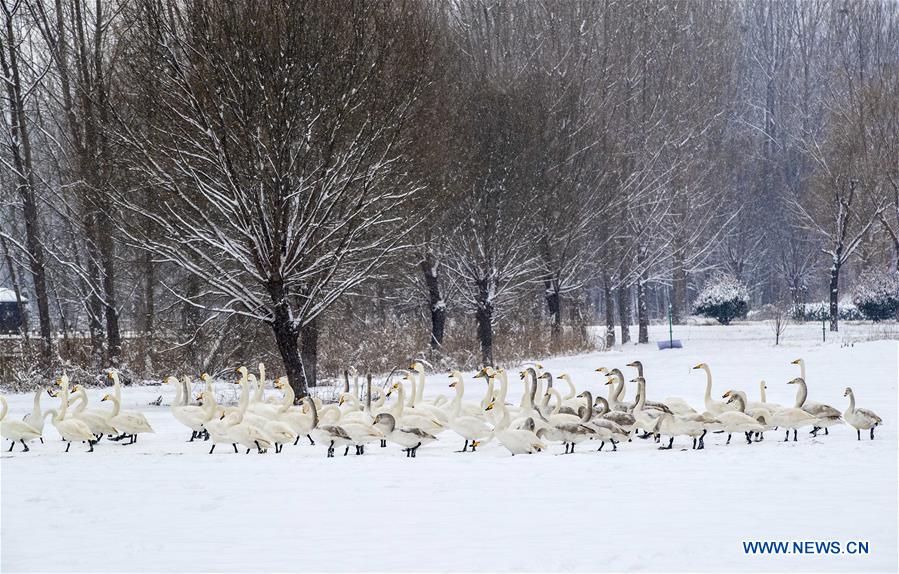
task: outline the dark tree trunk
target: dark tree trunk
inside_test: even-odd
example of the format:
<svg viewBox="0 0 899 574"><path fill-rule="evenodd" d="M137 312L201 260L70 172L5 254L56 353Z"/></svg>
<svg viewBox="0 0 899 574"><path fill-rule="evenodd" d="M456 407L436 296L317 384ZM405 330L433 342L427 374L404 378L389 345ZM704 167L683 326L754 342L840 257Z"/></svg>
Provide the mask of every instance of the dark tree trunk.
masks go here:
<svg viewBox="0 0 899 574"><path fill-rule="evenodd" d="M435 350L440 348L443 342L446 316L446 311L445 304L441 296L439 281L439 269L438 264L431 253L428 253L425 258L421 261L420 266L424 276L426 286L428 290L431 321L431 326L430 347Z"/></svg>
<svg viewBox="0 0 899 574"><path fill-rule="evenodd" d="M603 276L603 288L605 311L606 331L605 340L606 348L610 348L614 347L616 341L615 330L615 306L610 281L607 275Z"/></svg>
<svg viewBox="0 0 899 574"><path fill-rule="evenodd" d="M552 353L558 352L561 347L562 329L562 312L561 305L562 299L558 281L551 278L544 280L545 287L545 291L544 295L551 322L551 340L550 349Z"/></svg>
<svg viewBox="0 0 899 574"><path fill-rule="evenodd" d="M108 234L108 230L103 230L101 234L101 251L104 266L103 285L105 302L104 306L108 344L109 358L111 365L118 368L121 352L121 340L119 324L119 313L117 307L117 300L115 289L114 248L111 239Z"/></svg>
<svg viewBox="0 0 899 574"><path fill-rule="evenodd" d="M646 297L645 277L641 276L637 283L638 329L638 343L648 343L648 326L649 322Z"/></svg>
<svg viewBox="0 0 899 574"><path fill-rule="evenodd" d="M675 252L674 265L672 272L673 279L672 283L673 288L672 299L672 322L675 324L683 324L686 313L686 299L687 275L684 266L683 253L679 250Z"/></svg>
<svg viewBox="0 0 899 574"><path fill-rule="evenodd" d="M299 332L291 319L283 286L273 282L269 287L271 297L275 303L274 310L274 318L271 324L278 349L282 359L288 381L298 400L308 395L307 379L303 367L298 342Z"/></svg>
<svg viewBox="0 0 899 574"><path fill-rule="evenodd" d="M630 287L622 284L617 290L618 305L619 313L619 319L621 327L621 343L626 345L630 340L629 328L631 317L630 292Z"/></svg>
<svg viewBox="0 0 899 574"><path fill-rule="evenodd" d="M493 308L493 304L489 296L488 282L484 281L479 286L479 299L477 307L476 315L478 335L482 359L483 366L493 365L493 334L492 330Z"/></svg>
<svg viewBox="0 0 899 574"><path fill-rule="evenodd" d="M301 355L303 372L305 377L305 383L307 387L315 387L317 384L317 359L319 332L319 319L315 317L301 328Z"/></svg>
<svg viewBox="0 0 899 574"><path fill-rule="evenodd" d="M146 361L145 366L151 371L155 361L155 299L154 295L155 279L155 265L153 261L151 252L147 251L144 255L144 271L145 275L144 280L144 327L146 346Z"/></svg>
<svg viewBox="0 0 899 574"><path fill-rule="evenodd" d="M830 331L837 332L839 325L839 310L838 306L839 290L839 277L841 264L835 260L830 270L830 289L829 296L830 310Z"/></svg>

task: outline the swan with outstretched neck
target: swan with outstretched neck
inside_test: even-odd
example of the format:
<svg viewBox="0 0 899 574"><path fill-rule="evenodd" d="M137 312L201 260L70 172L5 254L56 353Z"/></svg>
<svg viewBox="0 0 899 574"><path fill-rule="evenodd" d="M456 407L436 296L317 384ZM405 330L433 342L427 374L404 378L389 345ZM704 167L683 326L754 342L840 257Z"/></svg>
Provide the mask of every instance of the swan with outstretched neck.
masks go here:
<svg viewBox="0 0 899 574"><path fill-rule="evenodd" d="M7 420L6 416L8 412L8 405L5 397L0 397L0 436L10 440L11 444L8 452L12 452L16 442L20 442L23 448L23 452L27 452L30 450L26 443L41 437L41 432L24 421L11 420Z"/></svg>
<svg viewBox="0 0 899 574"><path fill-rule="evenodd" d="M857 439L861 441L860 431L870 429L870 439L874 440L874 428L882 424L882 418L872 411L867 409L860 408L856 408L855 403L855 397L852 389L848 386L844 392L844 396L849 396L849 405L847 409L843 414L844 418L848 424L857 430Z"/></svg>

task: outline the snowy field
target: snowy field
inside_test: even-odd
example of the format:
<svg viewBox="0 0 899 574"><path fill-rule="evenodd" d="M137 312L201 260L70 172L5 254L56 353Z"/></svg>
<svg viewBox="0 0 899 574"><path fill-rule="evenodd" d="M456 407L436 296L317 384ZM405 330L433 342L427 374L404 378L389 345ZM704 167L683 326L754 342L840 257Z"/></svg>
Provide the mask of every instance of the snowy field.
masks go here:
<svg viewBox="0 0 899 574"><path fill-rule="evenodd" d="M854 430L842 425L815 439L802 430L798 442L782 443L783 432L769 432L762 443L748 445L736 435L728 447L723 434L709 434L704 451L694 451L680 438L672 451L659 451L655 442L636 439L613 452L598 452L594 443L582 443L574 455L560 456L561 445L541 454L511 457L499 444L488 444L473 454L456 453L463 441L448 430L438 443L420 448L417 459L407 459L397 446L369 449L366 455L325 459L325 448L303 442L278 454L235 454L225 447L208 456L208 443L186 443L190 432L175 421L167 407L145 406L162 393L168 404L175 393L171 387L125 387L123 407L143 410L157 432L128 447L102 440L91 455L78 443L68 455L49 423L46 444L34 444L30 453L2 453L1 560L2 572L263 571L411 570L526 571L570 570L719 571L897 571L897 342L865 340L876 336L869 327L851 325L822 345L820 325L789 327L779 348L768 325L749 324L726 327L682 327L676 333L686 344L683 350L657 351L654 345L547 360L543 365L553 373L569 372L579 388L606 394L595 367L620 367L631 379L635 372L623 365L635 358L644 361L649 399L680 396L701 410L706 376L690 367L701 361L712 366L715 399L729 388L743 389L757 401L759 379L768 381L768 402L792 404L796 388L785 383L800 373L790 361L800 356L807 361L809 399L845 410L844 387L853 386L859 406L874 410L885 420L874 441L857 441ZM858 541L868 542L868 555L746 555L742 543L755 541ZM429 374L427 395L450 394L444 372ZM11 416L18 418L30 410L32 395L10 395ZM480 400L485 386L466 373L466 400ZM522 386L514 376L508 400L517 404ZM91 402L98 401L104 391L90 390ZM626 400L633 400L635 386L629 383Z"/></svg>

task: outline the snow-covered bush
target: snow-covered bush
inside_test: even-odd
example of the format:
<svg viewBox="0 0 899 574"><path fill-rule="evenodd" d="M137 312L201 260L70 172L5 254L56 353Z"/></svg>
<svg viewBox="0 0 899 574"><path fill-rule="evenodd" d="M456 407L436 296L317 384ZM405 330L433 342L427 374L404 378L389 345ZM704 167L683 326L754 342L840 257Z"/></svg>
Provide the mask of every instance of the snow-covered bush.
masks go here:
<svg viewBox="0 0 899 574"><path fill-rule="evenodd" d="M749 297L748 290L743 283L731 276L725 275L718 275L709 280L699 294L694 304L694 313L700 315L717 319L719 323L726 325L736 318L745 318L749 310Z"/></svg>
<svg viewBox="0 0 899 574"><path fill-rule="evenodd" d="M866 318L873 321L880 321L895 317L899 304L899 273L879 270L866 271L861 275L855 287L853 297L853 303Z"/></svg>
<svg viewBox="0 0 899 574"><path fill-rule="evenodd" d="M829 302L822 301L820 302L810 303L794 306L791 311L791 318L798 321L827 321L830 317ZM855 321L864 320L865 317L859 309L849 300L843 299L838 302L838 313L840 321Z"/></svg>

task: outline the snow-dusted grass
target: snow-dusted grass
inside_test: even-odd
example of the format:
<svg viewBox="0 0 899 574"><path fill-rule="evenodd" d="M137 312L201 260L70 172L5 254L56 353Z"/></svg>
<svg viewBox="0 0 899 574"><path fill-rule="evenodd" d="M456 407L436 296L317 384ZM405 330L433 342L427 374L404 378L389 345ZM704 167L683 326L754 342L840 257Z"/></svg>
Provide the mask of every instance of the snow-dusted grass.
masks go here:
<svg viewBox="0 0 899 574"><path fill-rule="evenodd" d="M175 421L167 408L145 406L163 392L168 403L174 390L166 387L125 388L123 408L141 408L157 431L128 447L102 440L92 455L76 444L68 455L49 424L46 445L35 444L30 453L4 453L0 462L2 497L0 524L2 571L129 571L446 570L855 571L897 571L897 343L892 341L866 341L867 326L853 326L821 345L819 325L790 326L781 347L772 346L773 334L765 324L739 324L726 327L681 327L674 334L686 344L683 350L657 351L654 345L547 360L544 365L554 373L569 372L579 387L605 393L594 371L597 366L620 367L634 358L644 361L650 399L678 395L701 409L705 375L689 368L706 361L714 373L716 398L733 386L757 400L759 378L768 380L768 401L790 405L795 389L785 383L799 372L789 361L801 355L807 362L810 399L845 410L844 387L853 386L860 406L875 410L885 419L875 441L856 442L855 432L844 425L817 439L801 431L798 443L781 443L783 432L768 433L763 443L723 445L725 435L708 435L705 451L683 450L687 442L677 440L673 451L658 452L656 443L636 439L613 453L583 442L575 455L559 456L561 445L549 453L512 457L497 444L488 444L473 454L459 454L463 442L448 430L437 444L421 448L416 459L405 459L398 447L370 448L366 456L326 459L324 448L302 442L279 455L235 454L221 447L210 457L207 443L185 443L190 433ZM742 541L869 541L868 555L744 555ZM439 372L428 376L428 394L449 393L447 376ZM21 417L31 406L31 395L10 396L11 416ZM484 386L466 375L467 399L480 399ZM517 403L522 385L514 378L510 400ZM102 390L90 391L92 402L102 397Z"/></svg>

